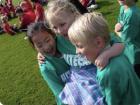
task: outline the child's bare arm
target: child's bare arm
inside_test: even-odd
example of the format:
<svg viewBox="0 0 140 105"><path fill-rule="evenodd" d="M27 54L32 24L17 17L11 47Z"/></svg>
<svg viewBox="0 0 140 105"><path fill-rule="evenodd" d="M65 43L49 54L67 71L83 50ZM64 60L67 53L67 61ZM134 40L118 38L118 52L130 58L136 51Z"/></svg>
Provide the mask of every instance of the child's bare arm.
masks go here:
<svg viewBox="0 0 140 105"><path fill-rule="evenodd" d="M123 26L121 23L117 23L115 26L114 32L115 32L117 36L118 34L119 38L121 34L121 32L120 32Z"/></svg>
<svg viewBox="0 0 140 105"><path fill-rule="evenodd" d="M39 52L37 55L38 63L40 64L44 63L45 59L45 56Z"/></svg>
<svg viewBox="0 0 140 105"><path fill-rule="evenodd" d="M116 43L112 45L113 46L107 49L103 52L100 54L100 57L99 55L95 61L95 64L98 68L103 69L108 63L110 58L114 57L118 55L123 51L124 47L125 46L121 43Z"/></svg>
<svg viewBox="0 0 140 105"><path fill-rule="evenodd" d="M122 28L122 24L121 23L117 23L115 26L115 32L119 32Z"/></svg>
<svg viewBox="0 0 140 105"><path fill-rule="evenodd" d="M115 31L116 35L120 37L121 37L121 32L119 32Z"/></svg>

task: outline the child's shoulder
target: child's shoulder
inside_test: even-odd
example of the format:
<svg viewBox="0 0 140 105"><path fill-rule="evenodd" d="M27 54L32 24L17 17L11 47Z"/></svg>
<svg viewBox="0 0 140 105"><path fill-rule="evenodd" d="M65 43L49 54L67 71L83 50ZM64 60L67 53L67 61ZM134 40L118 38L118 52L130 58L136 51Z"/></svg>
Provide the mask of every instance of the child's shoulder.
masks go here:
<svg viewBox="0 0 140 105"><path fill-rule="evenodd" d="M111 59L110 60L108 65L101 71L97 70L100 72L98 72L100 76L106 78L106 77L111 78L112 76L112 78L116 77L116 75L120 76L121 75L128 74L126 72L130 70L131 68L132 70L132 66L124 54L122 54L120 55L115 57Z"/></svg>
<svg viewBox="0 0 140 105"><path fill-rule="evenodd" d="M117 56L112 58L111 60L110 58L110 61L108 65L109 68L112 69L116 69L117 68L118 70L118 67L124 67L127 65L129 66L130 64L127 58L124 54L121 54ZM122 68L120 68L120 69L121 69Z"/></svg>
<svg viewBox="0 0 140 105"><path fill-rule="evenodd" d="M45 62L43 64L39 64L39 67L42 73L47 71L54 70L59 70L57 71L62 70L68 70L69 68L69 66L68 65L62 57L60 58L55 57L51 56L46 56Z"/></svg>

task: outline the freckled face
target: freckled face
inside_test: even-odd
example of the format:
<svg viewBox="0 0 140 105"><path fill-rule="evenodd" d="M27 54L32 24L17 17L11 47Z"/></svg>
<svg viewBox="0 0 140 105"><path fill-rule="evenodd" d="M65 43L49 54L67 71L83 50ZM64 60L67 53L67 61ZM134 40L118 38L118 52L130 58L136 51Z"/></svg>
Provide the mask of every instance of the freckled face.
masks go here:
<svg viewBox="0 0 140 105"><path fill-rule="evenodd" d="M35 33L33 33L37 35L34 35L34 37L32 39L33 42L37 51L42 53L44 55L48 54L46 55L53 55L51 56L55 55L56 51L56 45L54 37L46 31L40 31L42 32Z"/></svg>

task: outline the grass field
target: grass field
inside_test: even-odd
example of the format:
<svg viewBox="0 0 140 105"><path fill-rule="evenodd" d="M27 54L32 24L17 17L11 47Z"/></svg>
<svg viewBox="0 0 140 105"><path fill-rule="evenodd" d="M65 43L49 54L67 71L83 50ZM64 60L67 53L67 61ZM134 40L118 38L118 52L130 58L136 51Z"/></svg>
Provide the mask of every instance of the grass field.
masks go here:
<svg viewBox="0 0 140 105"><path fill-rule="evenodd" d="M42 78L40 74L36 58L36 52L32 49L27 40L24 40L25 33L21 33L14 36L10 36L6 34L0 35L0 102L4 105L55 105L55 100L45 81ZM113 32L114 25L116 22L119 11L119 6L117 2L117 0L97 0L97 4L98 3L100 7L97 11L98 11L102 12L106 19L108 20L110 28ZM14 19L10 21L13 24L17 23L17 19ZM20 1L18 0L13 0L16 4ZM137 2L138 6L140 7L140 2Z"/></svg>

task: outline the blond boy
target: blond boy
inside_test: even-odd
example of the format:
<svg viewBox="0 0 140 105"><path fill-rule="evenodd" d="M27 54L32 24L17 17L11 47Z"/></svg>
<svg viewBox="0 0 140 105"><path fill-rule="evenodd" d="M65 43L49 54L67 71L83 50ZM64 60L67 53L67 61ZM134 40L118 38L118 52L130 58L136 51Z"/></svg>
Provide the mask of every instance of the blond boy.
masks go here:
<svg viewBox="0 0 140 105"><path fill-rule="evenodd" d="M108 64L102 71L100 70L97 71L97 79L102 89L102 92L104 96L106 104L109 105L138 105L140 102L139 98L140 96L140 81L134 71L132 66L125 56L122 54L111 59L110 60ZM109 29L106 21L102 16L100 13L88 13L81 16L73 23L69 29L68 33L69 37L72 42L76 47L77 54L78 53L86 56L88 60L89 60L93 63L95 63L95 59L104 51L109 49L111 45L110 40Z"/></svg>

